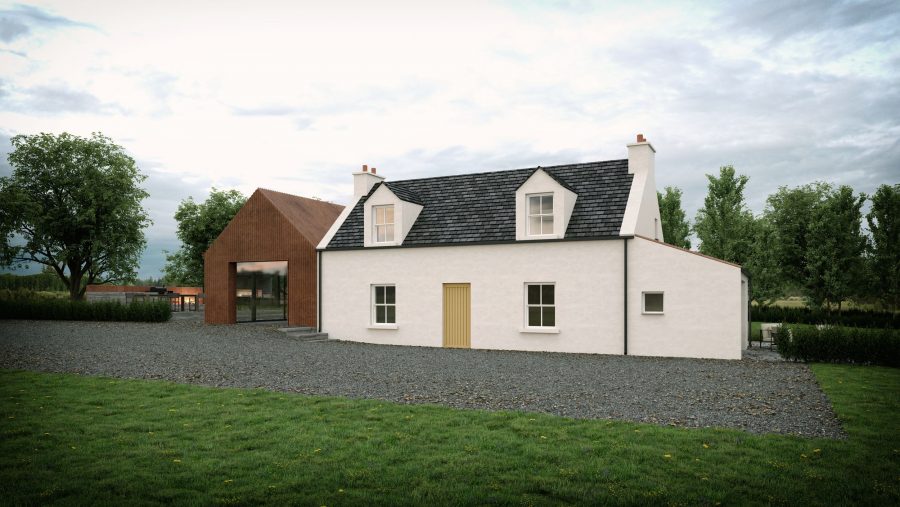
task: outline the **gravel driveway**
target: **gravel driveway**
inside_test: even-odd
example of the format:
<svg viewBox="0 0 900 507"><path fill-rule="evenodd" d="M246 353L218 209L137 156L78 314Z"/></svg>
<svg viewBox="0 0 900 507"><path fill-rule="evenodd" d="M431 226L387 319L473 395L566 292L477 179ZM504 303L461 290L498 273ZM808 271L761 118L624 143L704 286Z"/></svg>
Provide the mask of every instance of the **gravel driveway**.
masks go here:
<svg viewBox="0 0 900 507"><path fill-rule="evenodd" d="M0 368L167 380L214 386L256 387L308 394L380 399L403 403L431 403L463 408L506 409L541 412L576 418L610 418L678 426L739 428L756 433L777 433L840 438L845 436L828 400L805 365L754 359L731 361L426 348L373 345L339 341L300 342L268 327L248 325L232 326L205 326L199 322L177 321L161 324L39 321L0 321Z"/></svg>

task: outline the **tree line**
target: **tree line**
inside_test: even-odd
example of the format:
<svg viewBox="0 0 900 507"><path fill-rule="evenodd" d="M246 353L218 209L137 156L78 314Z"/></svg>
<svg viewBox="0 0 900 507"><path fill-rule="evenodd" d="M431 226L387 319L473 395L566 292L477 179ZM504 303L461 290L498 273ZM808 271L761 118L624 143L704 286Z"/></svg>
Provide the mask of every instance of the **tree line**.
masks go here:
<svg viewBox="0 0 900 507"><path fill-rule="evenodd" d="M700 241L699 252L742 265L751 275L751 298L760 304L767 305L790 294L802 294L811 307L840 311L845 300L878 304L890 310L897 310L900 299L900 184L883 184L871 195L855 192L850 186L816 182L791 188L784 185L767 198L762 214L754 215L746 205L744 194L749 177L738 174L731 165L721 167L718 175L708 175L707 194L691 225L681 205L682 191L676 187L667 187L658 196L664 239L668 243L684 248L691 248L690 236L692 231ZM871 209L864 215L862 211L867 200Z"/></svg>

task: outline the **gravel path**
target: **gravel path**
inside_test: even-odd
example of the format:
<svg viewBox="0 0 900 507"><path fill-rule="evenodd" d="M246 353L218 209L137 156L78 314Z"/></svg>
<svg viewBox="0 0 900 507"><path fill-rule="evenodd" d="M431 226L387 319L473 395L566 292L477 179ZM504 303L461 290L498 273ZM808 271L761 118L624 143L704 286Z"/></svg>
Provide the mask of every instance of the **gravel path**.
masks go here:
<svg viewBox="0 0 900 507"><path fill-rule="evenodd" d="M431 403L463 408L508 409L548 413L577 418L611 418L678 426L739 428L756 433L777 433L840 438L845 436L828 400L805 365L752 358L736 361L680 359L384 346L335 341L303 343L266 326L205 326L199 322L177 321L161 324L64 322L46 321L0 321L0 368L167 380L214 386L257 387L298 393L380 399L404 403Z"/></svg>

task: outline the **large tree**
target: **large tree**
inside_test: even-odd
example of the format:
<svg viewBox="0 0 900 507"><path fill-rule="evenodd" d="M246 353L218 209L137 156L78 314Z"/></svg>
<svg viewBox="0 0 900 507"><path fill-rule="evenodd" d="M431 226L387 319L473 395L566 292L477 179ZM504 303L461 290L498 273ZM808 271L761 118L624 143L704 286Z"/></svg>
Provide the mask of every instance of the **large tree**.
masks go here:
<svg viewBox="0 0 900 507"><path fill-rule="evenodd" d="M181 249L167 256L167 262L164 268L165 279L168 284L199 286L203 286L204 268L203 254L233 218L248 199L236 190L221 191L213 188L208 198L203 203L196 203L191 196L181 202L174 217L178 223L177 234L182 243Z"/></svg>
<svg viewBox="0 0 900 507"><path fill-rule="evenodd" d="M745 204L743 192L749 178L744 175L736 175L734 167L729 165L721 167L718 177L708 174L708 192L703 206L697 213L694 223L694 229L700 242L699 252L727 261L744 264L749 257L753 238L754 217Z"/></svg>
<svg viewBox="0 0 900 507"><path fill-rule="evenodd" d="M869 270L872 275L874 295L892 310L896 310L900 304L900 184L881 185L871 197L872 206L866 217L871 235L871 240L869 246Z"/></svg>
<svg viewBox="0 0 900 507"><path fill-rule="evenodd" d="M665 194L657 192L662 225L663 237L665 242L679 247L688 249L692 246L689 239L690 231L690 225L683 210L681 200L682 196L682 192L678 187L667 186L665 189Z"/></svg>
<svg viewBox="0 0 900 507"><path fill-rule="evenodd" d="M784 295L785 289L780 269L774 251L771 247L775 233L774 227L766 217L761 217L754 222L753 229L753 239L749 258L744 266L750 274L751 299L762 305L771 303Z"/></svg>
<svg viewBox="0 0 900 507"><path fill-rule="evenodd" d="M140 202L149 195L139 185L146 177L139 172L134 160L108 138L96 132L88 139L64 133L57 136L44 133L36 135L18 135L11 139L13 150L7 158L14 171L9 177L0 178L0 264L16 267L36 263L50 267L64 283L72 299L82 299L87 284L128 281L133 278L146 242L143 231L151 223Z"/></svg>
<svg viewBox="0 0 900 507"><path fill-rule="evenodd" d="M774 230L769 245L773 252L785 283L792 289L801 289L807 285L809 276L807 261L810 222L818 206L833 189L826 183L817 182L793 188L780 187L778 191L768 197L764 214Z"/></svg>
<svg viewBox="0 0 900 507"><path fill-rule="evenodd" d="M866 198L864 194L855 194L850 186L841 186L825 194L824 198L814 209L809 222L806 256L807 276L804 291L810 303L816 306L824 305L830 309L835 304L840 311L843 301L858 293L859 282L863 279L863 255L867 241L861 230L862 215L861 209Z"/></svg>

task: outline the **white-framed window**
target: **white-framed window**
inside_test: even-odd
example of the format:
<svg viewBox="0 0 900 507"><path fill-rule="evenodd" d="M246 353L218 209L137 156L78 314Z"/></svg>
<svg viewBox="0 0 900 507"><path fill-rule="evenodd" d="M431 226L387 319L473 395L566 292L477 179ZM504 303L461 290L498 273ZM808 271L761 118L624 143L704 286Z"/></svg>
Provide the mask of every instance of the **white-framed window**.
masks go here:
<svg viewBox="0 0 900 507"><path fill-rule="evenodd" d="M530 328L543 327L552 328L556 328L555 301L555 283L527 283L525 286L526 291L525 300L526 298L525 314L526 326Z"/></svg>
<svg viewBox="0 0 900 507"><path fill-rule="evenodd" d="M394 285L372 285L372 324L396 324L396 289Z"/></svg>
<svg viewBox="0 0 900 507"><path fill-rule="evenodd" d="M394 242L394 205L390 205L385 205L373 206L374 223L373 238L375 243Z"/></svg>
<svg viewBox="0 0 900 507"><path fill-rule="evenodd" d="M550 235L554 233L553 193L547 193L545 194L532 194L527 196L527 234L530 236Z"/></svg>
<svg viewBox="0 0 900 507"><path fill-rule="evenodd" d="M664 293L661 291L655 291L651 292L642 292L642 312L645 314L664 314Z"/></svg>

